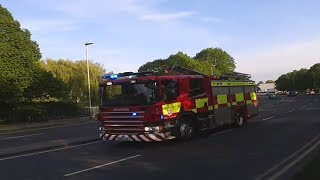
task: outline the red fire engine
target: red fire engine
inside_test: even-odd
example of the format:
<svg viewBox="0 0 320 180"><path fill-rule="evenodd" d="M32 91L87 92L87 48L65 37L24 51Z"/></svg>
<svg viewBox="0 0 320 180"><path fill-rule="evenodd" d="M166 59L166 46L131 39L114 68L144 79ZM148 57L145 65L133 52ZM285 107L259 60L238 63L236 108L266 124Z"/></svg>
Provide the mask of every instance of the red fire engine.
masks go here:
<svg viewBox="0 0 320 180"><path fill-rule="evenodd" d="M119 141L144 141L148 142L159 141L176 138L183 139L189 139L196 133L220 127L227 124L235 124L242 127L252 116L258 115L258 103L256 93L256 87L254 82L249 80L249 75L238 73L234 73L224 77L209 76L181 67L176 67L171 68L168 75L158 75L152 72L134 73L130 72L122 73L115 75L104 75L100 84L100 96L101 104L99 108L98 119L101 124L99 128L100 132L100 137L103 139Z"/></svg>

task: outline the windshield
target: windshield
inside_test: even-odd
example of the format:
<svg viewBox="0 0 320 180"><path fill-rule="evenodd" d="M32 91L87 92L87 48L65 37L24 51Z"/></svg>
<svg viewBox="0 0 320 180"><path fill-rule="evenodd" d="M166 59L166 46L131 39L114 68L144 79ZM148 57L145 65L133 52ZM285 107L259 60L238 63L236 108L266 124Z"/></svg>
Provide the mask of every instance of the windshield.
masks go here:
<svg viewBox="0 0 320 180"><path fill-rule="evenodd" d="M116 84L101 86L100 92L101 100L101 106L110 107L130 106L134 106L149 105L154 104L156 100L156 83L154 82L147 82L145 83L126 83Z"/></svg>

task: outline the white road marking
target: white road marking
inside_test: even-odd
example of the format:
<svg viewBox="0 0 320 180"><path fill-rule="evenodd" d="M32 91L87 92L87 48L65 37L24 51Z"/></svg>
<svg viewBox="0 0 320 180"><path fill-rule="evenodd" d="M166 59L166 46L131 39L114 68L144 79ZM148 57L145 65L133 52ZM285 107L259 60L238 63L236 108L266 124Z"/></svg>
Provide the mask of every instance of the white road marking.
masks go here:
<svg viewBox="0 0 320 180"><path fill-rule="evenodd" d="M291 102L295 100L291 100L286 102L273 105L261 107L260 109L266 109L267 108L276 106L286 104Z"/></svg>
<svg viewBox="0 0 320 180"><path fill-rule="evenodd" d="M279 169L279 167L294 157L300 153L306 148L312 144L320 137L320 134L319 134L315 137L302 147L293 153L285 159L283 160L279 163L274 166L266 171L266 172L256 177L255 180L266 179L265 177L270 173L275 170ZM317 145L319 142L318 140L318 142Z"/></svg>
<svg viewBox="0 0 320 180"><path fill-rule="evenodd" d="M231 129L223 131L216 133L215 133L209 136L214 136L228 132L233 130L234 129Z"/></svg>
<svg viewBox="0 0 320 180"><path fill-rule="evenodd" d="M306 150L299 156L290 163L288 164L279 171L270 177L270 179L278 179L278 177L279 177L289 169L295 165L304 158L316 148L320 145L320 140L317 141L317 142Z"/></svg>
<svg viewBox="0 0 320 180"><path fill-rule="evenodd" d="M276 116L272 116L268 117L261 120L264 121L274 118Z"/></svg>
<svg viewBox="0 0 320 180"><path fill-rule="evenodd" d="M101 165L86 169L82 170L67 174L63 175L66 177L71 176L77 174L78 174L92 170L107 166L121 162L131 159L136 158L142 156L140 155L134 155L136 156L132 156L125 158L115 161L114 161Z"/></svg>
<svg viewBox="0 0 320 180"><path fill-rule="evenodd" d="M1 140L5 140L14 139L26 137L36 136L44 134L45 133L39 133L35 134L25 135L19 136L9 137L0 139Z"/></svg>
<svg viewBox="0 0 320 180"><path fill-rule="evenodd" d="M304 108L307 110L319 110L320 108Z"/></svg>
<svg viewBox="0 0 320 180"><path fill-rule="evenodd" d="M308 106L303 106L303 108L306 108Z"/></svg>
<svg viewBox="0 0 320 180"><path fill-rule="evenodd" d="M95 141L97 142L93 142L77 145L61 148L54 149L50 150L43 151L32 153L25 154L21 155L13 156L5 158L1 158L0 161L6 160L19 158L24 157L36 155L41 154L52 152L59 151L63 150L68 149L84 146L88 145L95 144L102 142L103 141Z"/></svg>
<svg viewBox="0 0 320 180"><path fill-rule="evenodd" d="M80 125L84 124L97 123L97 121L91 121L89 122L85 122L73 124L69 124L56 126L41 128L37 128L25 130L17 131L2 133L0 133L0 135L11 134L16 133L27 132L40 130L51 129L63 127L73 126Z"/></svg>
<svg viewBox="0 0 320 180"><path fill-rule="evenodd" d="M296 110L291 110L289 112L291 113L292 112Z"/></svg>

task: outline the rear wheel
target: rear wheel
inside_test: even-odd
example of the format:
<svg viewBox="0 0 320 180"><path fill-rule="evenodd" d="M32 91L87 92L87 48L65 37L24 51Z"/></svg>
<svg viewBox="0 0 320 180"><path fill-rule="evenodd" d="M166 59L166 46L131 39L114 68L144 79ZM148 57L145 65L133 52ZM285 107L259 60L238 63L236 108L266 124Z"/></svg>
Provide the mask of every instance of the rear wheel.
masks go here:
<svg viewBox="0 0 320 180"><path fill-rule="evenodd" d="M238 127L240 127L244 125L245 123L245 122L244 118L242 114L238 113L235 117L235 122Z"/></svg>

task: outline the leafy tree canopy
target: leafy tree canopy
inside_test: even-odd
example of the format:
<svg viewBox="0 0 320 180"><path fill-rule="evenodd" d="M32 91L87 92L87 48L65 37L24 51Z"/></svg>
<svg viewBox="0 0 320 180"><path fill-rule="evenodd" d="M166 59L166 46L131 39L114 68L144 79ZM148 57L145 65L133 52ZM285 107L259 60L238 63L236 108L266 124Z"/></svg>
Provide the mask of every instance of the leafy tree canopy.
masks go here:
<svg viewBox="0 0 320 180"><path fill-rule="evenodd" d="M279 90L293 90L304 91L308 89L319 89L320 85L320 63L318 63L314 65L309 69L305 69L295 70L291 72L282 75L275 81L277 86L278 91Z"/></svg>
<svg viewBox="0 0 320 180"><path fill-rule="evenodd" d="M9 11L5 8L0 5L0 80L0 103L11 104L16 104L23 95L25 89L29 87L32 84L34 71L36 71L37 67L36 62L40 60L41 54L37 43L31 40L31 36L30 32L26 29L22 29L19 22L14 19Z"/></svg>
<svg viewBox="0 0 320 180"><path fill-rule="evenodd" d="M69 93L68 99L85 107L88 103L88 94L87 71L86 60L79 61L63 60L64 59L56 60L48 59L41 62L41 66L48 72L52 74L56 78L61 80L68 86L68 95ZM98 86L102 73L103 74L107 71L98 63L89 62L90 76L90 82L92 102L93 105L99 105Z"/></svg>
<svg viewBox="0 0 320 180"><path fill-rule="evenodd" d="M179 53L171 55L166 59L158 59L151 62L148 62L140 67L138 71L140 72L145 71L153 71L157 72L164 73L164 70L175 65L177 65L192 69L200 72L204 74L211 75L212 71L218 75L225 74L234 71L235 67L234 59L226 52L219 48L207 48L198 53L194 58L192 58L182 52L177 52Z"/></svg>

